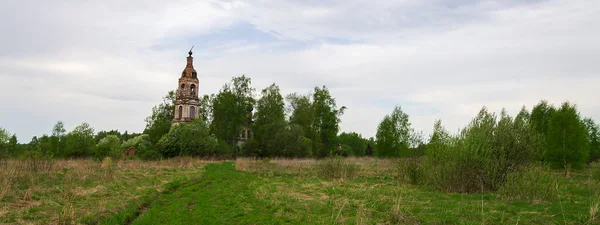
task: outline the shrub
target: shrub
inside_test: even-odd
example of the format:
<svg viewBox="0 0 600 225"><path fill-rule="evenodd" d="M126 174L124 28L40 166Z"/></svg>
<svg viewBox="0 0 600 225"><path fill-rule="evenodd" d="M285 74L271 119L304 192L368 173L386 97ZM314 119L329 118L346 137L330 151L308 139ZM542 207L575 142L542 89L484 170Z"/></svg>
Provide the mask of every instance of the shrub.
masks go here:
<svg viewBox="0 0 600 225"><path fill-rule="evenodd" d="M118 136L114 135L108 135L100 140L96 146L95 151L94 158L99 159L101 159L108 156L116 157L120 156L121 144L121 142Z"/></svg>
<svg viewBox="0 0 600 225"><path fill-rule="evenodd" d="M103 176L107 178L111 178L114 176L115 168L116 165L115 164L111 157L105 157L102 161L101 167L103 170Z"/></svg>
<svg viewBox="0 0 600 225"><path fill-rule="evenodd" d="M215 153L219 153L219 147L214 136L210 134L208 127L201 119L197 119L192 122L184 124L178 124L171 127L170 131L161 138L157 144L159 152L165 157L184 156L207 156Z"/></svg>
<svg viewBox="0 0 600 225"><path fill-rule="evenodd" d="M143 134L124 142L121 146L121 150L124 150L129 148L130 147L134 147L136 150L136 156L140 158L140 159L149 160L153 160L160 159L161 157L160 153L153 147L150 137L148 134Z"/></svg>
<svg viewBox="0 0 600 225"><path fill-rule="evenodd" d="M319 160L316 166L317 172L318 175L323 178L334 179L342 179L355 177L358 171L358 166L349 162L345 160L341 157L332 157L330 158Z"/></svg>
<svg viewBox="0 0 600 225"><path fill-rule="evenodd" d="M435 123L433 135L427 148L427 152L423 166L429 183L433 188L444 191L473 193L471 192L495 191L506 181L507 175L529 165L535 158L535 154L541 146L526 122L514 120L503 110L500 118L497 122L495 114L489 113L484 107L478 115L458 136L451 136L442 128L440 120Z"/></svg>
<svg viewBox="0 0 600 225"><path fill-rule="evenodd" d="M410 158L412 159L408 159L400 160L398 164L399 174L400 178L405 181L409 182L411 184L419 184L423 182L424 176L423 172L422 163L420 159L416 158Z"/></svg>
<svg viewBox="0 0 600 225"><path fill-rule="evenodd" d="M499 192L504 198L508 199L529 200L533 201L535 200L552 201L558 197L557 185L560 186L560 181L548 168L537 166L531 166L522 170L510 173L507 177L506 181L499 190Z"/></svg>
<svg viewBox="0 0 600 225"><path fill-rule="evenodd" d="M22 157L23 161L20 165L24 168L21 169L28 171L35 172L47 172L51 170L54 165L54 160L49 157L44 155L40 152L36 151L28 151L23 153Z"/></svg>
<svg viewBox="0 0 600 225"><path fill-rule="evenodd" d="M249 139L242 145L241 154L242 156L255 157L261 156L261 150L258 141L257 141L254 139Z"/></svg>

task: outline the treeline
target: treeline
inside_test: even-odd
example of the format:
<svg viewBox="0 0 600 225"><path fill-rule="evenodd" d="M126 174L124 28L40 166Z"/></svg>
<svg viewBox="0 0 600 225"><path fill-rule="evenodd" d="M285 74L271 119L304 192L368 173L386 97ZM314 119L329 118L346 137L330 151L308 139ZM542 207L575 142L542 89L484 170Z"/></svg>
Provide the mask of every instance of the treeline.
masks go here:
<svg viewBox="0 0 600 225"><path fill-rule="evenodd" d="M310 94L293 93L284 97L276 83L261 90L258 97L255 89L251 85L251 79L245 76L235 77L229 82L225 84L217 94L206 95L201 98L200 118L191 123L171 126L175 98L174 92L170 92L164 99L163 103L153 108L152 116L147 118L147 126L145 132L156 145L156 149L162 156L167 157L182 155L217 157L235 157L239 156L256 157L324 157L335 153L337 149L340 118L346 107L338 107L335 100L325 86L315 87ZM366 148L366 140L354 133L350 138L345 133L339 136L350 140L345 146L346 154L354 154L363 155ZM241 142L240 137L245 127L251 129L246 140ZM350 149L353 144L356 150Z"/></svg>
<svg viewBox="0 0 600 225"><path fill-rule="evenodd" d="M0 156L17 157L27 152L35 152L54 157L119 157L126 148L136 147L136 157L144 159L154 159L178 156L187 156L231 158L240 156L253 157L314 157L319 158L333 155L354 156L409 157L425 156L426 160L436 162L437 167L453 161L449 158L459 156L485 158L493 162L506 161L509 170L532 161L546 162L560 168L580 168L584 163L598 160L600 156L600 137L598 124L589 118L582 118L575 106L568 103L556 107L543 100L530 111L524 108L514 119L503 111L499 116L484 109L466 127L456 134L450 134L443 129L440 121L436 121L432 135L427 137L412 128L408 115L398 106L378 124L375 138L366 138L355 132L340 133L339 124L346 107L338 107L335 99L325 86L316 87L308 94L294 93L283 96L275 83L257 93L249 77L240 76L223 85L218 93L200 97L200 117L192 122L172 126L175 104L175 91L170 91L159 105L153 107L151 115L145 119L147 125L142 133L121 133L115 130L95 132L86 122L67 132L60 121L54 126L52 134L33 138L28 144L19 144L16 136L0 128ZM249 128L248 140L240 143L240 137L245 128Z"/></svg>
<svg viewBox="0 0 600 225"><path fill-rule="evenodd" d="M316 87L308 94L293 93L284 97L277 85L273 84L265 88L257 95L256 90L251 85L251 79L245 76L239 76L225 84L218 93L201 97L200 117L190 123L184 123L172 126L174 115L175 91L170 91L159 105L153 107L151 116L146 118L146 128L142 134L121 133L117 130L96 132L89 124L83 123L70 132L65 131L62 121L56 124L51 135L44 135L40 138L35 137L27 144L19 144L15 136L2 129L0 144L0 155L16 157L27 152L35 152L54 157L90 157L100 158L108 156L119 157L126 148L136 147L136 158L151 159L180 156L217 157L228 158L240 156L261 157L325 157L333 154L354 155L365 155L368 140L356 133L342 133L338 137L340 118L346 107L338 107L326 86ZM242 144L239 139L244 127L250 129L249 138ZM342 151L337 151L338 140L344 140Z"/></svg>
<svg viewBox="0 0 600 225"><path fill-rule="evenodd" d="M562 169L567 177L570 169L582 169L586 163L597 161L600 157L600 141L599 126L590 118L582 118L575 105L566 102L557 107L552 106L546 101L542 101L529 112L524 106L514 118L504 110L498 115L489 111L484 107L468 125L455 134L450 133L444 129L440 120L436 121L431 135L427 143L423 144L422 135L412 129L408 116L398 107L379 124L376 142L376 153L382 157L425 156L408 161L404 173L414 183L423 183L441 191L462 192L477 192L498 190L506 185L507 181L522 173L536 171L532 169L524 170L536 165L547 165L556 169Z"/></svg>

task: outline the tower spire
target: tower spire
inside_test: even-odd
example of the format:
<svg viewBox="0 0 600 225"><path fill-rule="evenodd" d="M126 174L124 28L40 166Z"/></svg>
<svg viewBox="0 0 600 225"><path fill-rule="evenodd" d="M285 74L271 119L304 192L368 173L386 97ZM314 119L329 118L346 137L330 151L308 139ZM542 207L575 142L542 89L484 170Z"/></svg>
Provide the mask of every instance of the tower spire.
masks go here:
<svg viewBox="0 0 600 225"><path fill-rule="evenodd" d="M181 76L178 82L178 89L176 97L175 106L175 111L173 120L173 124L185 122L189 122L199 117L200 104L198 96L198 92L199 82L197 77L197 73L193 66L193 61L192 52L194 45L188 52L187 62L186 66L182 72Z"/></svg>

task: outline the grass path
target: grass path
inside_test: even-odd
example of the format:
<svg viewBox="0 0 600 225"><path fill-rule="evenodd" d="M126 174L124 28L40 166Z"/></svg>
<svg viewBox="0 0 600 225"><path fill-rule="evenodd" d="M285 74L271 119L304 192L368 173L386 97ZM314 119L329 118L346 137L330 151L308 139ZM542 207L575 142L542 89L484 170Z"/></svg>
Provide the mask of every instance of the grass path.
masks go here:
<svg viewBox="0 0 600 225"><path fill-rule="evenodd" d="M276 216L272 215L274 209L270 209L268 204L261 204L261 199L256 199L253 188L248 185L258 178L252 174L237 171L232 163L208 164L200 182L182 188L172 193L160 197L139 217L132 224L283 224L291 222L290 218Z"/></svg>

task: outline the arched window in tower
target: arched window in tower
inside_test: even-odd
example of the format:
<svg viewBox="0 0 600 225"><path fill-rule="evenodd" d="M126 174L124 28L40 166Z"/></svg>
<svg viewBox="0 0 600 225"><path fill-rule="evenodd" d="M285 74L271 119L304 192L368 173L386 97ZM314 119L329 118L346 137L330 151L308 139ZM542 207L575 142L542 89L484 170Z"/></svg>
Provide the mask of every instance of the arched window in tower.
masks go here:
<svg viewBox="0 0 600 225"><path fill-rule="evenodd" d="M180 96L181 94L183 97L185 90L185 84L181 84L180 92Z"/></svg>
<svg viewBox="0 0 600 225"><path fill-rule="evenodd" d="M195 93L196 92L195 88L196 88L194 84L192 84L190 88L190 92L192 97L196 96Z"/></svg>
<svg viewBox="0 0 600 225"><path fill-rule="evenodd" d="M178 113L178 119L181 120L182 118L183 111L183 107L181 106L179 106Z"/></svg>
<svg viewBox="0 0 600 225"><path fill-rule="evenodd" d="M197 72L192 72L192 78L197 78Z"/></svg>
<svg viewBox="0 0 600 225"><path fill-rule="evenodd" d="M193 106L191 106L190 109L190 113L189 118L191 119L195 119L196 113L195 107Z"/></svg>

